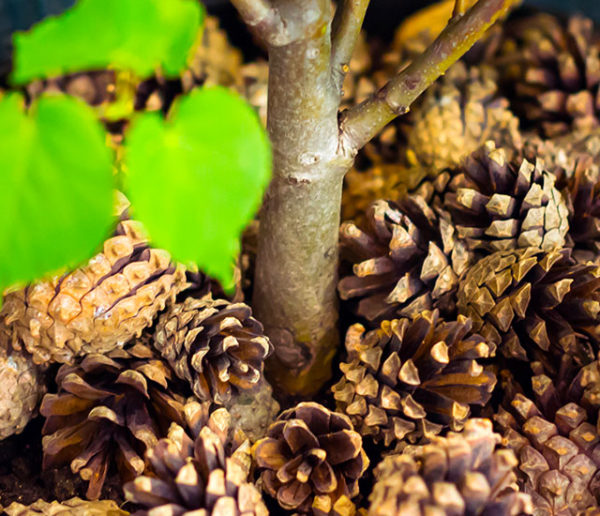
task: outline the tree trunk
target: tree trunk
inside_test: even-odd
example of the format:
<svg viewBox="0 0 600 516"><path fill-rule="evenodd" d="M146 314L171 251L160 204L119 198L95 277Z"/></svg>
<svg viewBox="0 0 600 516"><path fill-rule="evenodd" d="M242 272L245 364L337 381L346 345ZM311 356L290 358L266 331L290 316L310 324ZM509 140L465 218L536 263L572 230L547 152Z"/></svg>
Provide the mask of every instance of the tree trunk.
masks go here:
<svg viewBox="0 0 600 516"><path fill-rule="evenodd" d="M451 65L500 17L505 15L518 0L481 0L465 14L465 2L457 0L452 18L442 33L421 55L363 103L348 110L338 119L340 88L369 0L346 0L339 2L335 20L332 52L330 0L232 0L242 17L267 45L269 52L269 83L268 128L273 148L274 175L262 207L253 304L256 315L262 322L275 347L275 355L266 368L272 381L290 394L308 395L317 391L330 375L331 361L339 345L336 293L337 274L338 230L343 176L350 168L357 151L397 116L406 112L413 101Z"/></svg>
<svg viewBox="0 0 600 516"><path fill-rule="evenodd" d="M330 9L328 0L312 0L303 2L283 1L277 4L284 20L292 21L301 36L288 44L269 48L270 77L269 82L268 129L272 141L274 162L273 178L262 207L253 304L257 318L263 323L274 344L276 352L267 369L272 381L291 394L309 394L320 386L330 374L330 364L338 344L336 285L338 231L343 176L352 161L338 158L338 117L339 93L335 90L330 71Z"/></svg>

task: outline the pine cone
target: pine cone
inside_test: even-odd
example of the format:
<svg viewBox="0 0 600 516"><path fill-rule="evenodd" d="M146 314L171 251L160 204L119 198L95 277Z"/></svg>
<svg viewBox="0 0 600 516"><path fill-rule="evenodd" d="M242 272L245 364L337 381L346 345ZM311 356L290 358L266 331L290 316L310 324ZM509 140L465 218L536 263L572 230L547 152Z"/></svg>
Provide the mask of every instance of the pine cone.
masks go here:
<svg viewBox="0 0 600 516"><path fill-rule="evenodd" d="M563 136L550 139L543 139L534 135L528 135L524 142L523 151L523 156L531 162L538 158L543 160L545 169L553 173L557 177L556 186L561 192L573 177L579 163L591 159L595 164L600 158L600 129L591 132L577 131Z"/></svg>
<svg viewBox="0 0 600 516"><path fill-rule="evenodd" d="M89 354L78 365L62 365L55 377L59 393L45 395L39 412L47 418L43 430L43 468L49 468L61 466L70 462L72 471L80 474L81 478L90 481L86 496L93 500L99 497L108 470L113 460L117 463L121 477L126 480L142 473L145 467L143 457L144 451L154 446L160 437L166 434L166 430L171 422L183 423L183 399L181 386L175 382L169 366L156 355L152 348L140 341L125 349L116 349L105 355Z"/></svg>
<svg viewBox="0 0 600 516"><path fill-rule="evenodd" d="M569 236L570 242L573 246L573 256L577 262L582 263L593 262L600 265L600 169L594 164L592 156L588 155L580 159L575 168L574 175L569 181L564 192L569 212Z"/></svg>
<svg viewBox="0 0 600 516"><path fill-rule="evenodd" d="M338 514L346 514L350 499L359 494L358 481L369 465L369 460L363 449L361 436L356 432L347 416L334 412L314 402L302 402L295 407L284 411L270 427L266 437L255 444L255 455L258 466L262 469L261 476L264 490L285 509L318 516Z"/></svg>
<svg viewBox="0 0 600 516"><path fill-rule="evenodd" d="M158 75L140 83L137 88L135 102L135 109L140 110L168 112L173 102L180 94L188 92L200 86L207 85L220 85L232 88L241 93L243 89L243 81L241 73L242 59L241 51L230 44L224 30L220 28L218 18L211 16L205 16L201 38L195 49L194 54L188 67L181 73L180 77L168 78Z"/></svg>
<svg viewBox="0 0 600 516"><path fill-rule="evenodd" d="M540 363L533 363L532 368L535 374L530 381L534 397L529 399L507 371L502 372L505 397L502 405L494 418L504 436L504 442L517 453L520 460L519 482L522 489L532 497L537 516L582 514L586 508L597 507L597 501L600 497L600 438L598 431L600 400L600 364L596 361L582 368L569 382L562 378L556 381L540 373L543 369Z"/></svg>
<svg viewBox="0 0 600 516"><path fill-rule="evenodd" d="M32 100L43 94L53 92L60 92L79 97L92 106L102 106L116 102L120 94L132 102L132 108L136 110L162 111L166 113L177 96L201 85L220 85L232 88L242 94L243 88L243 78L241 73L242 59L242 52L230 44L224 30L220 28L218 18L211 16L205 16L201 37L188 67L182 72L180 77L168 78L158 75L138 83L131 77L108 70L71 74L41 81L35 81L27 86L27 93ZM109 124L111 128L116 128L118 133L122 131L123 124Z"/></svg>
<svg viewBox="0 0 600 516"><path fill-rule="evenodd" d="M459 433L449 432L445 438L434 438L432 443L422 446L408 446L403 454L389 455L376 467L375 474L377 480L370 498L369 516L409 515L504 515L509 516L533 513L530 496L517 492L515 468L518 462L513 452L509 450L496 448L501 436L492 432L491 422L486 419L472 419L466 422L464 430Z"/></svg>
<svg viewBox="0 0 600 516"><path fill-rule="evenodd" d="M44 379L41 369L32 362L30 355L25 352L12 349L10 345L4 342L0 334L0 441L14 434L19 434L33 416L40 400L45 390Z"/></svg>
<svg viewBox="0 0 600 516"><path fill-rule="evenodd" d="M454 309L454 294L460 277L470 264L471 257L464 244L456 239L454 228L447 213L430 207L420 195L404 197L398 204L378 200L369 208L365 230L361 229L351 222L342 223L340 231L342 261L352 264L353 274L342 277L337 287L343 300L357 299L356 313L372 322L376 322L398 316L412 316L423 311L438 308L445 314L451 314Z"/></svg>
<svg viewBox="0 0 600 516"><path fill-rule="evenodd" d="M369 207L373 202L379 199L394 200L400 198L405 191L404 180L406 176L410 171L401 165L393 164L376 164L363 171L353 168L347 173L344 179L344 188L342 196L342 220L353 219L359 227L366 224L365 217Z"/></svg>
<svg viewBox="0 0 600 516"><path fill-rule="evenodd" d="M211 409L210 402L199 403L192 400L185 405L185 428L173 422L167 435L147 451L147 458L151 466L153 476L140 476L124 486L126 498L149 509L142 514L214 515L219 516L231 515L262 516L269 515L259 492L248 479L252 463L250 445L243 432L233 431L231 417L225 408Z"/></svg>
<svg viewBox="0 0 600 516"><path fill-rule="evenodd" d="M545 136L553 137L573 129L590 129L598 126L598 117L600 113L600 38L591 19L576 15L564 21L550 14L541 13L533 16L514 20L505 25L505 39L498 59L504 82L510 94L514 109L533 126L540 129Z"/></svg>
<svg viewBox="0 0 600 516"><path fill-rule="evenodd" d="M130 513L120 509L118 505L113 500L89 501L83 500L76 497L62 502L54 501L50 503L41 499L28 506L15 502L3 510L9 516L33 516L37 515L50 516L126 516Z"/></svg>
<svg viewBox="0 0 600 516"><path fill-rule="evenodd" d="M466 274L459 287L457 299L458 312L473 319L473 329L478 332L492 345L498 346L505 356L527 361L534 360L542 362L549 375L554 376L556 359L565 353L574 356L579 364L589 363L598 349L600 300L600 271L593 265L574 264L569 248L547 252L529 248L520 250L500 251L480 260Z"/></svg>
<svg viewBox="0 0 600 516"><path fill-rule="evenodd" d="M272 349L271 343L264 334L262 325L252 317L250 307L242 303L231 303L222 299L213 300L210 294L200 299L187 298L183 303L175 304L159 318L154 336L154 345L171 365L178 376L188 382L197 396L203 401L209 400L221 404L226 404L234 393L252 388L262 377L264 361Z"/></svg>
<svg viewBox="0 0 600 516"><path fill-rule="evenodd" d="M116 80L114 71L103 70L97 71L70 74L50 79L34 81L27 85L27 93L32 100L46 93L57 92L65 93L79 98L93 106L98 106L105 103L113 102L115 99L115 84Z"/></svg>
<svg viewBox="0 0 600 516"><path fill-rule="evenodd" d="M452 192L445 196L444 202L454 221L459 238L465 239L470 249L482 249L488 252L509 249L532 247L549 250L563 246L568 228L568 211L564 200L554 185L555 177L543 169L540 160L533 164L525 160L518 162L508 162L505 150L496 148L494 142L487 142L484 146L467 158L462 171L453 178Z"/></svg>
<svg viewBox="0 0 600 516"><path fill-rule="evenodd" d="M243 65L241 71L243 82L242 96L255 108L264 127L266 127L267 123L268 85L268 62L263 59Z"/></svg>
<svg viewBox="0 0 600 516"><path fill-rule="evenodd" d="M21 349L22 345L32 354L35 363L42 364L51 360L63 363L73 363L75 358L90 353L106 353L119 347L151 325L156 314L165 308L186 285L183 268L172 264L166 251L150 248L139 224L126 219L120 223L114 236L104 243L103 251L90 260L87 265L61 277L35 283L21 290L7 294L0 315L0 320L15 349Z"/></svg>
<svg viewBox="0 0 600 516"><path fill-rule="evenodd" d="M348 360L339 365L344 376L332 388L338 410L348 415L360 433L384 444L388 448L396 442L406 438L414 442L423 436L428 438L446 428L460 430L469 415L471 405L483 406L488 402L496 382L494 374L484 370L477 360L494 356L494 350L478 335L471 332L471 321L463 316L452 322L442 321L436 311L419 314L415 318L384 321L379 329L366 332L362 325L356 323L348 329L345 342Z"/></svg>
<svg viewBox="0 0 600 516"><path fill-rule="evenodd" d="M507 100L499 96L495 71L488 67L468 67L461 61L450 68L447 74L428 89L423 99L415 109L411 110L408 134L409 161L425 168L430 176L435 176L441 169L458 167L467 156L489 140L513 152L519 151L522 146L518 120L509 109Z"/></svg>
<svg viewBox="0 0 600 516"><path fill-rule="evenodd" d="M221 28L217 16L206 16L203 23L201 41L196 49L190 65L183 73L182 79L184 91L188 91L199 84L206 86L220 85L233 88L240 91L242 84L241 68L243 61L242 51L230 44L226 31Z"/></svg>

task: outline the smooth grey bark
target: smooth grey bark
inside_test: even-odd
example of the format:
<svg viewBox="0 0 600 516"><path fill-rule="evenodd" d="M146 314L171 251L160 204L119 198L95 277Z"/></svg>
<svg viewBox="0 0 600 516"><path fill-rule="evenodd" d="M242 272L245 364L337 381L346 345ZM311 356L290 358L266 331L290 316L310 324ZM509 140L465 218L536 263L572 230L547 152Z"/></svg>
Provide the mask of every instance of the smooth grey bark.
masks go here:
<svg viewBox="0 0 600 516"><path fill-rule="evenodd" d="M287 45L269 47L269 80L268 129L273 148L273 178L262 206L253 306L257 317L264 325L274 344L275 356L268 367L269 377L278 384L283 384L288 392L303 393L322 383L329 373L328 366L336 349L330 344L338 340L336 290L338 233L343 175L351 164L350 159L340 159L338 152L338 118L339 92L335 86L330 71L331 44L329 0L312 0L301 2L284 0L275 3L282 18L292 24L291 31L300 35Z"/></svg>

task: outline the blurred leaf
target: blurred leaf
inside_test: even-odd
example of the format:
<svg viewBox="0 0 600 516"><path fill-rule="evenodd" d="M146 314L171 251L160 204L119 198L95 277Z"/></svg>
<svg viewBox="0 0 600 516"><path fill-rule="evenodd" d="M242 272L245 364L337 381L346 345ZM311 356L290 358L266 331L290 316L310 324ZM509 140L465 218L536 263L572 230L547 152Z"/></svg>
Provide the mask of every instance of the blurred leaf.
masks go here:
<svg viewBox="0 0 600 516"><path fill-rule="evenodd" d="M0 219L4 221L0 236L0 288L9 286L17 282L28 282L65 266L75 265L90 257L108 233L112 222L113 188L112 161L111 153L105 143L104 131L95 118L93 110L82 102L66 96L41 97L26 114L22 97L16 93L0 98Z"/></svg>
<svg viewBox="0 0 600 516"><path fill-rule="evenodd" d="M48 18L36 25L28 32L16 33L14 37L14 68L12 80L19 85L35 79L56 76L79 71L109 68L130 70L140 77L150 76L160 67L166 75L176 75L185 67L188 55L197 37L203 13L200 3L194 0L80 0L78 4L61 15Z"/></svg>
<svg viewBox="0 0 600 516"><path fill-rule="evenodd" d="M231 284L233 260L239 250L239 238L242 230L255 214L270 178L271 154L268 138L253 109L235 94L223 88L215 87L196 90L178 102L166 121L157 113L144 113L134 122L127 139L125 161L128 172L129 196L137 218L142 221L156 244L169 250L177 260L185 263L194 262L202 269L225 284Z"/></svg>

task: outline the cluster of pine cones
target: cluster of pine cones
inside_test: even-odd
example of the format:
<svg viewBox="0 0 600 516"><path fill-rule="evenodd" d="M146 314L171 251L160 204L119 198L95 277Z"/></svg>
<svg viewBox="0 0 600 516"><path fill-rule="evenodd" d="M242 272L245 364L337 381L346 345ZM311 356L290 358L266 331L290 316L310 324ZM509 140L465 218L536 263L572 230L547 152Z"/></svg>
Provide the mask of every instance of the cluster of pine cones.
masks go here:
<svg viewBox="0 0 600 516"><path fill-rule="evenodd" d="M481 42L428 91L407 116L390 126L361 153L345 187L340 242L340 295L346 328L345 343L333 385L316 401L303 401L280 412L262 372L272 346L240 293L251 285L252 237L240 261L241 279L235 299L230 299L207 277L172 263L167 252L149 247L143 230L120 204L118 225L97 256L81 269L7 293L0 314L0 440L19 432L38 411L43 417L43 468L68 466L88 484L86 500L38 501L29 506L14 503L4 509L7 514L128 514L113 501L101 500L106 479L115 474L122 482L128 510L150 515L262 516L268 514L361 515L600 515L600 32L586 18L559 19L549 15L518 13ZM224 84L243 93L264 117L267 69L264 62L241 66L241 56L228 42L211 17L195 61L179 81L148 80L136 89L136 109L166 109L177 93L207 82ZM346 106L363 100L427 43L427 35L409 46L398 40L383 52L361 40L344 86ZM68 77L30 88L30 96L58 87L100 106L115 92L115 76L101 72Z"/></svg>

